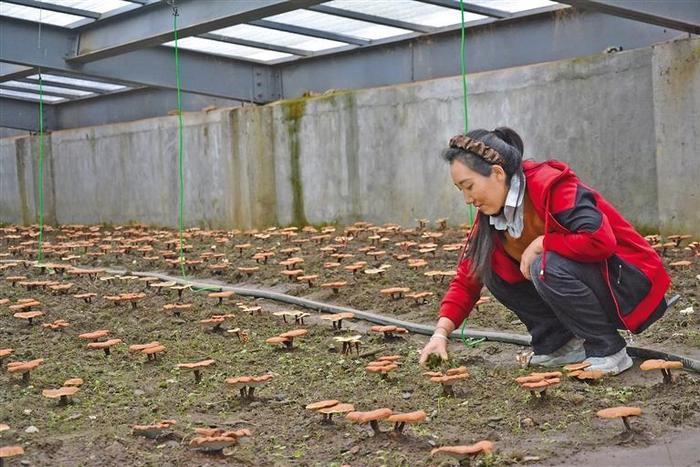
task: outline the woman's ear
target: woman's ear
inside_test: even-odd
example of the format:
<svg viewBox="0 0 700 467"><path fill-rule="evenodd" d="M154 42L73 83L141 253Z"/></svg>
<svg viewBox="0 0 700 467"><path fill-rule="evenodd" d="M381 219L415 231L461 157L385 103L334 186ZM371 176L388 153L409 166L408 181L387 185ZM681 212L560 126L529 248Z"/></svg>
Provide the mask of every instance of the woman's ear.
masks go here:
<svg viewBox="0 0 700 467"><path fill-rule="evenodd" d="M502 166L498 165L493 165L492 168L492 173L500 183L502 180L504 183L507 178L507 176Z"/></svg>

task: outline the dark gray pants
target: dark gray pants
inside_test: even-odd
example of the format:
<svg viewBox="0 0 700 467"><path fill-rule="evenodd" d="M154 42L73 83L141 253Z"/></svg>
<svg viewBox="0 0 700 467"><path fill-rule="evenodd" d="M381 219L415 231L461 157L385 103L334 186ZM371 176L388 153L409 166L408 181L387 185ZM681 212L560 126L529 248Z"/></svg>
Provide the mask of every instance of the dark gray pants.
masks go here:
<svg viewBox="0 0 700 467"><path fill-rule="evenodd" d="M540 278L541 255L534 261L530 269L532 280L513 284L509 284L495 275L491 280L486 281L486 285L496 299L515 313L526 326L532 337L532 345L536 354L550 354L576 336L583 339L587 357L601 357L613 354L625 347L626 343L616 330L622 327L616 311L615 305L600 268L600 263L582 263L571 260L553 252L547 252L545 279Z"/></svg>

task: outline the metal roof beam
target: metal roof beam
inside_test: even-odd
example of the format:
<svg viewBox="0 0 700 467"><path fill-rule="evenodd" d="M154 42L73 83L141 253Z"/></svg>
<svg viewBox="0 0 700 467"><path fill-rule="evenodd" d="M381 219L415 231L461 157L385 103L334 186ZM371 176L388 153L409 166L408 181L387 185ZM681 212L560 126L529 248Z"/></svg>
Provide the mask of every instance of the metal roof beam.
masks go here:
<svg viewBox="0 0 700 467"><path fill-rule="evenodd" d="M376 24L398 28L425 33L430 33L435 32L437 28L429 26L403 21L388 18L339 8L323 5L319 5L306 8L309 10L317 12Z"/></svg>
<svg viewBox="0 0 700 467"><path fill-rule="evenodd" d="M10 63L0 62L0 83L7 81L16 80L21 79L36 73L35 68L17 65Z"/></svg>
<svg viewBox="0 0 700 467"><path fill-rule="evenodd" d="M670 28L695 34L700 34L700 1L693 0L654 1L612 0L557 0L561 3L568 4L577 8L604 13L655 25Z"/></svg>
<svg viewBox="0 0 700 467"><path fill-rule="evenodd" d="M4 2L24 6L56 12L68 14L76 16L82 16L87 18L98 19L101 17L100 13L88 10L70 7L52 3L33 0L3 0Z"/></svg>
<svg viewBox="0 0 700 467"><path fill-rule="evenodd" d="M69 101L55 106L56 125L61 129L73 128L114 123L166 116L177 109L177 96L175 91L166 89L143 88L113 93L96 97ZM181 97L184 111L199 111L208 106L229 107L239 106L240 102L187 93L182 93Z"/></svg>
<svg viewBox="0 0 700 467"><path fill-rule="evenodd" d="M524 13L502 20L489 19L468 27L469 41L466 50L466 62L470 73L552 61L600 53L612 45L630 49L649 46L654 43L676 39L684 33L600 13L577 11L569 7L558 5L540 11L536 14ZM351 51L287 62L276 67L280 71L284 98L295 98L306 92L323 92L329 89L353 89L397 84L460 75L459 51L461 33L458 29L422 37L359 48Z"/></svg>
<svg viewBox="0 0 700 467"><path fill-rule="evenodd" d="M26 100L10 98L0 96L0 127L32 131L39 131L39 106L38 102L31 102ZM44 113L44 130L49 131L55 129L55 119L54 106L45 104L43 107Z"/></svg>
<svg viewBox="0 0 700 467"><path fill-rule="evenodd" d="M172 7L164 1L152 4L81 27L79 44L76 55L67 58L74 63L85 63L168 42L173 39L173 26ZM320 3L324 0L257 0L253 2L203 0L180 0L176 4L179 17L178 36L182 38L200 34L309 6Z"/></svg>
<svg viewBox="0 0 700 467"><path fill-rule="evenodd" d="M326 39L361 46L367 45L371 43L371 41L347 35L323 31L315 29L267 20L257 20L249 23L250 24L256 26L292 33L304 35L312 37Z"/></svg>
<svg viewBox="0 0 700 467"><path fill-rule="evenodd" d="M151 47L91 63L79 64L68 63L65 59L75 48L77 35L74 31L49 25L42 25L42 40L40 49L37 43L36 23L7 17L0 17L0 61L40 68L45 72L58 72L97 78L129 86L144 85L172 89L176 88L173 52L171 47ZM276 74L270 66L182 50L180 54L182 89L188 92L244 101L266 102L280 98L280 89Z"/></svg>
<svg viewBox="0 0 700 467"><path fill-rule="evenodd" d="M507 18L513 15L512 13L506 11L469 3L465 2L463 5L464 11L490 17L499 18ZM425 3L458 10L461 9L459 1L455 0L416 0Z"/></svg>

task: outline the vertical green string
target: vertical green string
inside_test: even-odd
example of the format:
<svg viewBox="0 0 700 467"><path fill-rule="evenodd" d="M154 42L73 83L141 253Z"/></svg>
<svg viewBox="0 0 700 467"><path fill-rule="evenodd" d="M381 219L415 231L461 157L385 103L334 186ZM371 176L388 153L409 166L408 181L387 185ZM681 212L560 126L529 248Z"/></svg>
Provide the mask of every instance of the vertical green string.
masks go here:
<svg viewBox="0 0 700 467"><path fill-rule="evenodd" d="M469 128L468 113L468 89L466 75L465 50L465 36L464 5L462 0L460 0L461 26L460 55L461 75L462 79L463 97L464 127L464 133L466 134ZM474 347L486 339L467 339L464 334L466 326L466 318L461 325L461 339L464 345L467 346ZM471 229L474 225L474 209L473 205L468 205L469 223Z"/></svg>
<svg viewBox="0 0 700 467"><path fill-rule="evenodd" d="M173 27L176 82L177 107L178 123L178 167L179 189L178 217L179 233L179 257L180 269L183 279L186 279L184 248L184 169L183 156L184 152L183 135L183 113L181 83L177 25L178 11L173 2L169 2L173 7ZM214 291L221 289L214 287L198 287L192 289L198 291Z"/></svg>
<svg viewBox="0 0 700 467"><path fill-rule="evenodd" d="M464 125L464 133L467 134L469 128L468 121L468 90L466 76L465 51L465 30L464 9L463 0L460 0L461 26L460 56L461 74L462 79L463 95Z"/></svg>
<svg viewBox="0 0 700 467"><path fill-rule="evenodd" d="M179 235L179 258L181 273L184 278L185 276L184 239L184 181L183 158L183 128L182 105L180 68L178 42L177 21L178 14L175 8L173 14L174 53L175 60L176 82L177 105L178 125L178 164L179 186L179 202L178 213Z"/></svg>
<svg viewBox="0 0 700 467"><path fill-rule="evenodd" d="M44 126L43 103L43 83L41 71L39 71L39 190L39 228L38 251L37 258L40 263L43 261L43 230L44 220Z"/></svg>
<svg viewBox="0 0 700 467"><path fill-rule="evenodd" d="M463 96L464 131L465 135L469 131L468 110L468 89L466 75L465 50L466 36L464 14L464 7L463 0L460 0L461 26L460 55L461 76L462 80ZM470 204L468 207L469 222L470 228L473 227L474 221L474 207Z"/></svg>

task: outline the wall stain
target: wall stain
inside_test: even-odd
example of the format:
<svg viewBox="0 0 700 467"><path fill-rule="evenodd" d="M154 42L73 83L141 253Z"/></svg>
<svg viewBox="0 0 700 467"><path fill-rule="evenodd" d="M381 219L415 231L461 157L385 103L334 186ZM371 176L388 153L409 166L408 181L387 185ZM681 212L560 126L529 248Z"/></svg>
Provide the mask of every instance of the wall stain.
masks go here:
<svg viewBox="0 0 700 467"><path fill-rule="evenodd" d="M301 120L304 115L306 101L304 98L280 101L286 123L289 142L290 160L290 181L293 199L292 206L292 221L294 225L301 226L308 224L305 213L303 195L303 188L300 159L300 128Z"/></svg>

